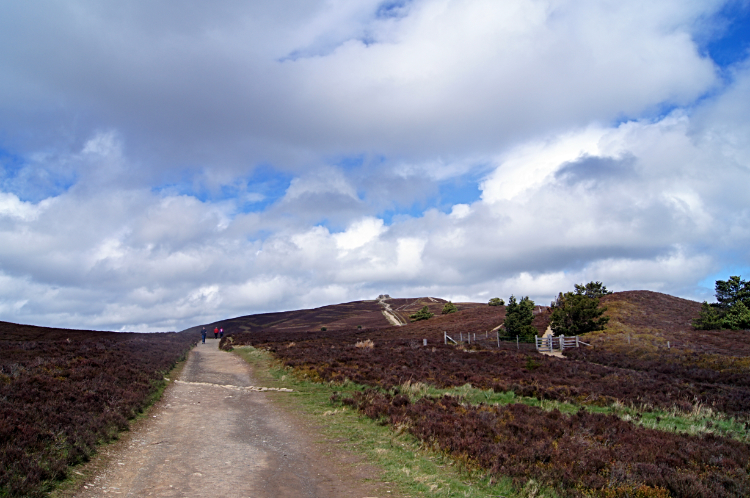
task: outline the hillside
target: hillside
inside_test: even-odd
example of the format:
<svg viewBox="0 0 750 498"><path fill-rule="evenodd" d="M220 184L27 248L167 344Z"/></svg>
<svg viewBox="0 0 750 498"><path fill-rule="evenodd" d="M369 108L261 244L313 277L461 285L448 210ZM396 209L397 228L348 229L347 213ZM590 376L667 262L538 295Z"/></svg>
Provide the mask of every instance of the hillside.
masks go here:
<svg viewBox="0 0 750 498"><path fill-rule="evenodd" d="M618 350L624 347L634 352L638 348L643 350L666 349L668 345L673 350L693 353L737 357L750 355L749 335L747 331L715 330L711 331L695 330L691 324L693 319L698 317L701 307L700 303L652 291L626 291L605 296L601 301L608 309L606 313L610 320L605 331L593 333L587 336L592 344L610 350Z"/></svg>
<svg viewBox="0 0 750 498"><path fill-rule="evenodd" d="M586 346L564 350L565 358L537 354L533 344L498 343L490 331L505 318L505 308L476 303L456 303L460 311L399 327L356 329L282 331L269 328L226 336L219 346L227 350L246 344L273 354L297 378L322 383L333 389L329 414L351 408L381 424L389 424L396 434L405 430L428 448L433 448L499 479L510 477L521 489L533 480L554 489L559 497L727 497L750 496L750 375L750 357L742 344L748 331L694 331L690 325L701 304L646 290L611 294L603 299L610 321L607 330L585 335ZM541 308L533 323L540 333L550 321L550 309ZM472 334L472 344L443 344L444 331L455 338ZM427 304L439 314L440 304Z"/></svg>
<svg viewBox="0 0 750 498"><path fill-rule="evenodd" d="M440 315L446 300L432 297L414 298L388 298L380 300L367 300L324 306L319 308L242 316L207 324L207 328L221 327L229 334L248 332L279 333L285 337L296 334L306 334L320 331L323 326L328 333L351 331L368 331L368 337L377 330L377 337L397 336L403 338L442 340L444 331L451 335L476 334L477 338L493 336L492 330L501 324L505 317L505 306L492 307L485 303L465 302L454 303L459 311L453 314ZM533 324L542 334L549 323L549 309L540 307L543 311L535 316ZM435 316L428 321L411 322L408 317L426 306ZM384 313L388 309L403 325L395 326L387 320ZM197 331L199 326L187 330Z"/></svg>
<svg viewBox="0 0 750 498"><path fill-rule="evenodd" d="M17 324L9 322L0 321L0 341L57 341L69 339L72 341L87 341L101 339L116 341L123 341L132 339L143 334L124 332L110 332L70 329L45 327L30 325Z"/></svg>

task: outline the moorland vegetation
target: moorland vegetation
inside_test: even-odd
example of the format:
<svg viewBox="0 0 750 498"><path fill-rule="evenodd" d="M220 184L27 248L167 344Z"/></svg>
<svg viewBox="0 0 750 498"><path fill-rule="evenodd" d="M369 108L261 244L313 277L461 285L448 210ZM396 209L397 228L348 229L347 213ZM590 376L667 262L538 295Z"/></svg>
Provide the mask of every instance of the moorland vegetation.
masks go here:
<svg viewBox="0 0 750 498"><path fill-rule="evenodd" d="M129 420L137 416L158 394L165 384L164 376L197 340L192 336L174 333L139 334L72 330L28 326L0 322L0 402L0 496L17 497L41 497L69 472L69 466L87 461L96 450L96 446L117 437L118 432L127 429Z"/></svg>
<svg viewBox="0 0 750 498"><path fill-rule="evenodd" d="M344 386L360 386L352 396L334 396L332 403L347 406L400 432L409 432L426 446L451 455L469 468L482 469L490 475L513 477L521 488L531 478L553 489L558 496L643 497L750 497L750 453L748 449L750 414L750 346L743 331L700 331L691 326L701 309L701 304L649 291L610 293L603 287L583 286L570 293L597 304L596 320L607 318L605 330L587 330L586 340L592 346L564 351L566 358L543 356L528 344L501 341L489 331L507 323L513 309L528 334L541 334L551 322L556 308L535 311L529 300L510 298L507 306L458 304L459 312L443 315L437 314L444 304L415 299L402 311L414 313L425 308L436 316L400 327L382 326L364 330L338 329L324 334L313 330L292 332L271 328L233 334L220 343L223 349L246 344L272 353L299 377ZM444 335L470 337L472 343L444 344ZM367 348L355 346L369 340Z"/></svg>
<svg viewBox="0 0 750 498"><path fill-rule="evenodd" d="M354 410L453 458L467 469L514 480L519 489L534 481L561 497L750 497L750 342L746 328L750 327L750 284L738 277L716 282L717 304L699 303L649 291L609 292L601 282L576 285L573 291L560 294L551 307L538 307L527 297L493 298L487 303L456 303L434 298L365 300L315 309L247 316L216 322L228 332L219 345L224 349L247 345L267 351L297 377L340 387L349 394L332 396L330 404ZM126 334L33 327L0 323L0 496L41 496L75 464L89 459L98 444L110 440L149 404L165 385L164 375L197 340L190 334ZM558 335L584 334L589 346L564 350L564 359L542 355L528 342L550 327ZM383 311L387 312L406 326L393 326Z"/></svg>

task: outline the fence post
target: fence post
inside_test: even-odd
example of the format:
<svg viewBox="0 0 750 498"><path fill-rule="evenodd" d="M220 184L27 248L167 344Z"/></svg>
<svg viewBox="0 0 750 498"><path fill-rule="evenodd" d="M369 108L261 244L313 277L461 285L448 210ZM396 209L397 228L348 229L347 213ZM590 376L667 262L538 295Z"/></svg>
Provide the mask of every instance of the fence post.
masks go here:
<svg viewBox="0 0 750 498"><path fill-rule="evenodd" d="M499 329L496 330L497 336L497 344L498 350L500 346L499 333Z"/></svg>
<svg viewBox="0 0 750 498"><path fill-rule="evenodd" d="M517 350L521 350L519 348L519 337L517 334L516 338L517 346Z"/></svg>
<svg viewBox="0 0 750 498"><path fill-rule="evenodd" d="M423 339L423 346L427 346L427 339Z"/></svg>
<svg viewBox="0 0 750 498"><path fill-rule="evenodd" d="M566 336L562 335L560 337L560 351L562 352L564 349L564 343L565 337Z"/></svg>
<svg viewBox="0 0 750 498"><path fill-rule="evenodd" d="M670 346L670 341L668 341L668 349L672 348Z"/></svg>
<svg viewBox="0 0 750 498"><path fill-rule="evenodd" d="M447 333L448 332L444 331L444 344L447 344Z"/></svg>
<svg viewBox="0 0 750 498"><path fill-rule="evenodd" d="M576 339L576 348L579 348L579 336L576 335L575 337Z"/></svg>
<svg viewBox="0 0 750 498"><path fill-rule="evenodd" d="M535 334L535 347L538 352L539 349L539 340L537 336Z"/></svg>
<svg viewBox="0 0 750 498"><path fill-rule="evenodd" d="M463 342L463 336L461 331L460 334L460 342Z"/></svg>

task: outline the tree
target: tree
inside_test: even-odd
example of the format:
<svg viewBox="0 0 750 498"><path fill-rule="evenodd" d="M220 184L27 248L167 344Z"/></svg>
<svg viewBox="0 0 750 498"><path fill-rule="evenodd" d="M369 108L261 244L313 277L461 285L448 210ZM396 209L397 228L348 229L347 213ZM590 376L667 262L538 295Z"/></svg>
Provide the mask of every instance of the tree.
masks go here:
<svg viewBox="0 0 750 498"><path fill-rule="evenodd" d="M692 325L695 329L704 330L717 330L722 328L723 314L717 305L707 303L709 302L703 301L699 318L693 320Z"/></svg>
<svg viewBox="0 0 750 498"><path fill-rule="evenodd" d="M450 301L449 302L445 304L442 310L441 314L447 314L454 313L458 311L457 307Z"/></svg>
<svg viewBox="0 0 750 498"><path fill-rule="evenodd" d="M503 325L508 336L512 337L516 335L523 339L528 340L536 336L537 332L536 328L532 326L534 302L527 297L529 296L524 297L518 302L513 294L509 299L506 309L506 316Z"/></svg>
<svg viewBox="0 0 750 498"><path fill-rule="evenodd" d="M429 319L435 315L430 312L428 306L424 306L421 310L409 316L410 320L413 322Z"/></svg>
<svg viewBox="0 0 750 498"><path fill-rule="evenodd" d="M489 299L488 305L493 306L504 306L505 304L504 300L500 298L496 297Z"/></svg>
<svg viewBox="0 0 750 498"><path fill-rule="evenodd" d="M747 308L743 302L738 300L731 306L724 316L722 322L722 327L733 330L743 330L750 329L750 309Z"/></svg>
<svg viewBox="0 0 750 498"><path fill-rule="evenodd" d="M742 280L740 276L730 276L729 280L725 281L719 280L715 281L715 293L719 306L724 309L728 309L736 303L741 301L746 307L750 307L750 282Z"/></svg>
<svg viewBox="0 0 750 498"><path fill-rule="evenodd" d="M558 297L551 318L551 327L555 335L579 335L593 331L603 330L610 317L601 317L607 308L599 308L599 298L587 296L585 292L568 292ZM576 291L582 286L576 285Z"/></svg>
<svg viewBox="0 0 750 498"><path fill-rule="evenodd" d="M707 330L727 329L738 330L750 329L750 282L742 280L740 276L731 276L727 281L717 280L715 284L715 294L718 302L710 304L704 301L698 318L692 321L693 328Z"/></svg>
<svg viewBox="0 0 750 498"><path fill-rule="evenodd" d="M608 294L612 294L612 292L607 290L606 286L604 286L602 282L596 281L597 282L592 281L586 284L574 284L576 295L583 295L587 297L597 299L602 297Z"/></svg>

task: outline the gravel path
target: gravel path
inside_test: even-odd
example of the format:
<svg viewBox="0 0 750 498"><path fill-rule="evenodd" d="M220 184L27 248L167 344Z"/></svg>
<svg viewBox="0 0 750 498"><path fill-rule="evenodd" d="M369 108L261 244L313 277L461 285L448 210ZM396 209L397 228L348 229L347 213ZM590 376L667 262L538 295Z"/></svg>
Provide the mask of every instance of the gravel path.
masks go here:
<svg viewBox="0 0 750 498"><path fill-rule="evenodd" d="M362 497L393 496L390 491L379 489L377 484L363 482L364 477L377 477L366 465L357 467L355 457L338 452L334 442L322 440L314 430L300 423L298 417L273 404L272 396L289 396L282 392L261 392L247 388L254 386L249 366L236 356L218 349L218 340L208 340L206 344L199 344L191 353L179 380L170 386L145 423L138 424L109 455L105 470L89 479L76 496L80 498L107 496L143 497L235 497L239 498Z"/></svg>

